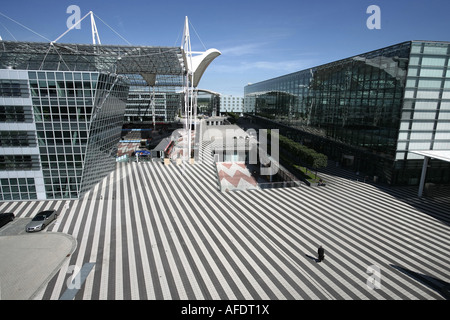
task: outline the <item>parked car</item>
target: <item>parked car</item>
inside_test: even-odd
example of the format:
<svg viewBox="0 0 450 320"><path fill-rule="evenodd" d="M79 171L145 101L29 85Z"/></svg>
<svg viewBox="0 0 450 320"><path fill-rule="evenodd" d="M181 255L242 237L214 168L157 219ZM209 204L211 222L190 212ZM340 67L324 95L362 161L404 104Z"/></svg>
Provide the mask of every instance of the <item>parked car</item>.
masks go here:
<svg viewBox="0 0 450 320"><path fill-rule="evenodd" d="M5 225L9 222L13 221L15 217L14 213L0 213L0 227L4 226Z"/></svg>
<svg viewBox="0 0 450 320"><path fill-rule="evenodd" d="M45 211L42 211L35 215L31 222L27 224L26 229L27 232L41 231L42 230L54 220L56 220L57 216L57 212L54 210L49 210Z"/></svg>

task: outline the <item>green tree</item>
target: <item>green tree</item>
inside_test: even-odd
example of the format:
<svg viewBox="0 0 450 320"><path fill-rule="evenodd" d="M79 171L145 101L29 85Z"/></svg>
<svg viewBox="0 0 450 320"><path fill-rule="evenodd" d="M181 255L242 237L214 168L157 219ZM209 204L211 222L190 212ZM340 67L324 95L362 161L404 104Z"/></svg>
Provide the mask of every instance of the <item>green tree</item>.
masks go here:
<svg viewBox="0 0 450 320"><path fill-rule="evenodd" d="M301 144L290 139L282 135L279 135L279 147L289 153L301 162L307 166L313 169L317 172L318 169L322 168L327 166L328 159L326 155L318 152ZM268 141L270 141L270 130L267 130L268 134Z"/></svg>

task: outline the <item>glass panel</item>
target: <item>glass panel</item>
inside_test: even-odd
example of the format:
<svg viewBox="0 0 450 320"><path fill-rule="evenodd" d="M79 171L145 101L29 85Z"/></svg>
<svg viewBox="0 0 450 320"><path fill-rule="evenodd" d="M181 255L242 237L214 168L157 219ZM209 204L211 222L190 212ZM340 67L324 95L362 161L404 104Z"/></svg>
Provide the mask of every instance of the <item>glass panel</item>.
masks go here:
<svg viewBox="0 0 450 320"><path fill-rule="evenodd" d="M446 59L445 58L435 57L423 57L422 60L422 65L425 66L445 66Z"/></svg>
<svg viewBox="0 0 450 320"><path fill-rule="evenodd" d="M420 58L416 56L411 56L410 61L409 60L410 65L419 65L419 60Z"/></svg>
<svg viewBox="0 0 450 320"><path fill-rule="evenodd" d="M430 150L431 142L410 142L409 146L409 150Z"/></svg>
<svg viewBox="0 0 450 320"><path fill-rule="evenodd" d="M418 90L417 93L417 98L420 99L438 99L439 97L439 91L424 91Z"/></svg>
<svg viewBox="0 0 450 320"><path fill-rule="evenodd" d="M405 90L405 98L414 98L414 96L415 90Z"/></svg>
<svg viewBox="0 0 450 320"><path fill-rule="evenodd" d="M448 131L449 129L450 123L448 122L438 122L436 128L436 132L441 131Z"/></svg>
<svg viewBox="0 0 450 320"><path fill-rule="evenodd" d="M444 91L442 95L442 99L450 99L450 91Z"/></svg>
<svg viewBox="0 0 450 320"><path fill-rule="evenodd" d="M450 140L450 132L436 132L435 137L436 140Z"/></svg>
<svg viewBox="0 0 450 320"><path fill-rule="evenodd" d="M422 88L440 88L441 84L441 81L439 80L434 80L420 79L419 82L419 87Z"/></svg>
<svg viewBox="0 0 450 320"><path fill-rule="evenodd" d="M416 83L417 82L416 79L408 79L406 83L406 87L413 88L415 88L417 86Z"/></svg>
<svg viewBox="0 0 450 320"><path fill-rule="evenodd" d="M442 47L438 47L429 45L425 45L423 52L423 53L427 54L426 53L440 54L445 55L447 54L447 46Z"/></svg>
<svg viewBox="0 0 450 320"><path fill-rule="evenodd" d="M442 77L444 72L443 71L445 70L441 69L426 69L422 68L420 72L420 76L425 77Z"/></svg>
<svg viewBox="0 0 450 320"><path fill-rule="evenodd" d="M397 152L396 155L396 160L403 160L405 155L405 153L403 152Z"/></svg>
<svg viewBox="0 0 450 320"><path fill-rule="evenodd" d="M440 112L439 115L439 119L442 120L449 120L450 118L450 113L448 112ZM449 131L450 129L450 123L449 125Z"/></svg>
<svg viewBox="0 0 450 320"><path fill-rule="evenodd" d="M420 110L418 109L427 110L436 110L437 108L438 102L436 101L417 101L415 104L415 110Z"/></svg>
<svg viewBox="0 0 450 320"><path fill-rule="evenodd" d="M408 75L409 77L414 76L418 76L419 72L419 68L415 67L410 67L408 70Z"/></svg>
<svg viewBox="0 0 450 320"><path fill-rule="evenodd" d="M410 139L413 140L431 140L432 138L432 132L412 132L410 136Z"/></svg>
<svg viewBox="0 0 450 320"><path fill-rule="evenodd" d="M413 117L415 119L435 119L436 115L436 113L434 112L427 112L415 111Z"/></svg>
<svg viewBox="0 0 450 320"><path fill-rule="evenodd" d="M435 151L436 150L450 150L450 142L435 142L433 147Z"/></svg>
<svg viewBox="0 0 450 320"><path fill-rule="evenodd" d="M434 126L434 122L413 122L412 125L411 130L415 131L419 131L421 130L425 131L429 131L433 130Z"/></svg>
<svg viewBox="0 0 450 320"><path fill-rule="evenodd" d="M422 47L422 45L420 44L413 44L411 49L411 53L421 53Z"/></svg>
<svg viewBox="0 0 450 320"><path fill-rule="evenodd" d="M408 130L409 128L409 121L405 122L401 122L400 126L400 130Z"/></svg>

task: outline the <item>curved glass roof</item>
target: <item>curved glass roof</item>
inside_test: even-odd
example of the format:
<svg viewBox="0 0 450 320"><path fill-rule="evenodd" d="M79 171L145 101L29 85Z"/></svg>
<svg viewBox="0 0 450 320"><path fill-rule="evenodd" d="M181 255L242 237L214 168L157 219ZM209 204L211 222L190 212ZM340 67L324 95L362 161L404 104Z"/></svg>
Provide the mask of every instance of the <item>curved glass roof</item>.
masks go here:
<svg viewBox="0 0 450 320"><path fill-rule="evenodd" d="M136 46L111 45L71 44L29 42L0 41L0 68L10 68L28 70L86 71L98 71L122 74L128 73L176 75L183 75L185 70L182 48L176 47Z"/></svg>

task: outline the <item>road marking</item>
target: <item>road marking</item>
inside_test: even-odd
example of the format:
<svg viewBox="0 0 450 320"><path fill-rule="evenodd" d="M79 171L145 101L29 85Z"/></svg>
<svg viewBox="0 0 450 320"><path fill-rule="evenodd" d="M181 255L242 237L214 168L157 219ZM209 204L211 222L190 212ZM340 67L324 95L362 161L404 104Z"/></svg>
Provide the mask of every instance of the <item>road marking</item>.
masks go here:
<svg viewBox="0 0 450 320"><path fill-rule="evenodd" d="M81 268L77 277L79 277L79 284L80 284L78 288L68 288L60 298L59 300L73 300L79 290L83 284L89 274L92 270L95 265L95 263L85 263L82 268Z"/></svg>

